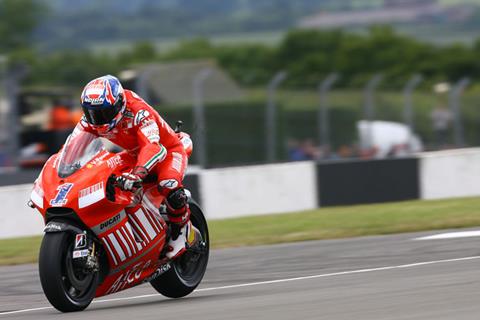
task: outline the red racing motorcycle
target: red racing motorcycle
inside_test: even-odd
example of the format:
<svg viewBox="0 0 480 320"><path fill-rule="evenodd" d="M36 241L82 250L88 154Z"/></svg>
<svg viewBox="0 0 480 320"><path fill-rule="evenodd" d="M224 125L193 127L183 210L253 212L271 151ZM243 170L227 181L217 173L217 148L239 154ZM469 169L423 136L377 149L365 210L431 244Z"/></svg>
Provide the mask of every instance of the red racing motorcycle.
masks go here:
<svg viewBox="0 0 480 320"><path fill-rule="evenodd" d="M207 223L201 209L188 192L192 223L195 228L195 241L179 259L171 261L164 257L169 236L168 219L164 202L157 189L156 177L150 176L137 186L139 191L135 193L123 191L117 187L117 177L133 168L136 160L125 151L114 153L107 151L101 139L89 133L82 132L75 135L70 135L60 152L52 156L46 163L33 188L29 205L39 210L46 224L39 255L39 271L42 288L49 302L57 309L63 312L79 311L85 309L94 298L118 292L148 281L162 295L173 298L183 297L191 293L201 282L207 266L209 254L209 237ZM192 143L188 135L180 131L178 124L176 130L190 156ZM124 208L141 203L141 208L133 214L127 214Z"/></svg>

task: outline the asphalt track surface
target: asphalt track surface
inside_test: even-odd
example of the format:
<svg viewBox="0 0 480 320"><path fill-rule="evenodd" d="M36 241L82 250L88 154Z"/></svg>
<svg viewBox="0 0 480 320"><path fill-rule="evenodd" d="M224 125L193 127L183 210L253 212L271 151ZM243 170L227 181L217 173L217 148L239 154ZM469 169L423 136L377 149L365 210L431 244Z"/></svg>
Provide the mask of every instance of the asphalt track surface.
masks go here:
<svg viewBox="0 0 480 320"><path fill-rule="evenodd" d="M412 238L446 232L437 231L428 233L369 237L339 240L314 241L280 245L219 250L213 251L206 277L197 291L185 298L173 300L160 296L147 284L113 295L97 299L85 312L62 314L50 307L42 293L35 264L0 268L0 319L127 319L297 319L423 319L480 319L480 237L475 237L417 241Z"/></svg>

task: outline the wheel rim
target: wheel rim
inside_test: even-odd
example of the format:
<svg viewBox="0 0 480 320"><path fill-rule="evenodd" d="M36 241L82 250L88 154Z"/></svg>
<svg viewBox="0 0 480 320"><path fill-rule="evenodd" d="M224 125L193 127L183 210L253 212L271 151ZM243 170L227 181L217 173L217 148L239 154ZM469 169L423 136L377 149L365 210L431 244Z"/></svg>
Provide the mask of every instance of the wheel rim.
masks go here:
<svg viewBox="0 0 480 320"><path fill-rule="evenodd" d="M208 261L209 251L208 234L207 227L204 221L199 219L193 214L192 214L190 219L192 223L200 232L201 238L195 247L187 249L187 251L179 258L173 264L175 271L184 284L190 287L196 286L202 280Z"/></svg>
<svg viewBox="0 0 480 320"><path fill-rule="evenodd" d="M73 255L73 241L72 237L68 237L68 244L65 248L62 258L62 284L66 294L73 301L79 301L86 297L90 296L90 292L93 284L94 285L96 273L88 273L83 270L74 264Z"/></svg>

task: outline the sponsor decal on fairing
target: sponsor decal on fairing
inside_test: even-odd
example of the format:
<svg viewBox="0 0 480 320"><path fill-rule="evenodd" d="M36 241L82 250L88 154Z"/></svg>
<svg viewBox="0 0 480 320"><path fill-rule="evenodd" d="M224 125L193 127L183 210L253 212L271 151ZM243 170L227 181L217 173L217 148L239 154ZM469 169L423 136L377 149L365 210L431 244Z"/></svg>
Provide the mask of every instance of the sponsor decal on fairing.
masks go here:
<svg viewBox="0 0 480 320"><path fill-rule="evenodd" d="M123 210L118 213L112 217L91 228L91 229L96 235L101 234L107 231L115 226L126 218L126 214L124 210Z"/></svg>
<svg viewBox="0 0 480 320"><path fill-rule="evenodd" d="M50 200L50 205L55 207L59 207L65 205L67 202L67 197L69 192L70 192L74 185L73 183L66 183L61 185L56 189L58 190L57 194L55 198Z"/></svg>
<svg viewBox="0 0 480 320"><path fill-rule="evenodd" d="M151 260L144 262L140 262L134 265L131 269L124 273L119 276L112 285L106 293L109 294L116 292L122 289L126 286L141 278L143 272L149 268L152 263Z"/></svg>
<svg viewBox="0 0 480 320"><path fill-rule="evenodd" d="M84 208L98 202L103 199L105 198L105 191L104 187L103 182L101 182L94 185L79 191L79 195L78 204L79 208Z"/></svg>
<svg viewBox="0 0 480 320"><path fill-rule="evenodd" d="M118 155L115 156L107 160L107 163L108 167L112 169L118 166L123 164L123 162L122 158Z"/></svg>

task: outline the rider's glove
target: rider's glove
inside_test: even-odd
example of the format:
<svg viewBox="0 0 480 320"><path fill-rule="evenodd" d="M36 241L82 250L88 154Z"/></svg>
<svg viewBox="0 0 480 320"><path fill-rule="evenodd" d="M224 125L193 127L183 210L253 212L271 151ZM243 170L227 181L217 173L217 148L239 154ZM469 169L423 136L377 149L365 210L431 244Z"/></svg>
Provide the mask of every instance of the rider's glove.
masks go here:
<svg viewBox="0 0 480 320"><path fill-rule="evenodd" d="M120 189L127 191L134 191L138 188L136 187L141 184L143 180L147 177L148 173L147 169L141 166L136 166L132 171L131 173L123 173L117 180L117 184Z"/></svg>
<svg viewBox="0 0 480 320"><path fill-rule="evenodd" d="M137 188L135 187L142 182L142 178L136 174L132 173L123 173L117 180L117 184L120 189L127 191L131 191Z"/></svg>

